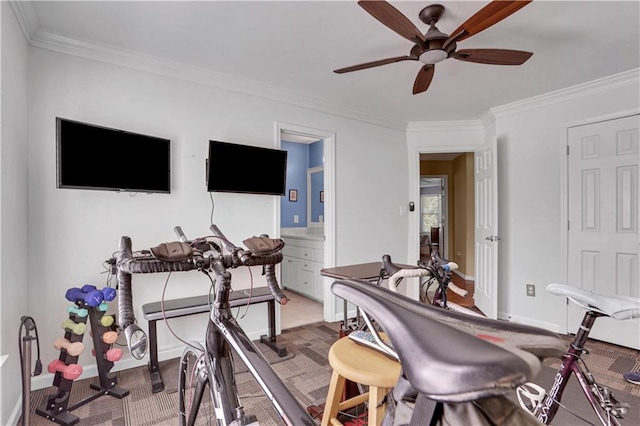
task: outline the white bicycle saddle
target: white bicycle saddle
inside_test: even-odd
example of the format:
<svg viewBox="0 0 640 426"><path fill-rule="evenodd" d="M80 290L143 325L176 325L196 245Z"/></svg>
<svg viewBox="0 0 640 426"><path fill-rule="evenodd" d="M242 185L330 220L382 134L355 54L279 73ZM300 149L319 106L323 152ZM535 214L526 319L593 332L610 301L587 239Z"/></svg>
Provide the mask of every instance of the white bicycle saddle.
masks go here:
<svg viewBox="0 0 640 426"><path fill-rule="evenodd" d="M575 303L583 308L601 313L618 320L623 320L636 318L640 318L640 299L636 298L617 296L608 296L563 284L554 283L547 285L546 290L552 294L567 297Z"/></svg>

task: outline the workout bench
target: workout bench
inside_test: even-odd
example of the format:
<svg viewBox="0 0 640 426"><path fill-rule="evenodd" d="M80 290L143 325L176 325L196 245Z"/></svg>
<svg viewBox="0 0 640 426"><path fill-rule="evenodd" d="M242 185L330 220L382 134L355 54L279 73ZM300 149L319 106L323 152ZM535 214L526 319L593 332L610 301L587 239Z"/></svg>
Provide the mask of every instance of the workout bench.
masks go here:
<svg viewBox="0 0 640 426"><path fill-rule="evenodd" d="M157 333L156 322L165 318L173 318L191 315L210 311L209 306L209 295L197 296L164 301L164 317L163 315L161 302L153 302L142 306L143 314L149 325L149 349L150 357L149 368L152 385L152 392L156 393L162 391L164 387L159 368L157 342ZM232 308L248 304L267 303L269 335L261 335L260 341L271 348L281 357L287 355L286 348L278 346L276 342L275 311L275 300L268 287L260 287L252 289L238 290L231 292L229 303Z"/></svg>

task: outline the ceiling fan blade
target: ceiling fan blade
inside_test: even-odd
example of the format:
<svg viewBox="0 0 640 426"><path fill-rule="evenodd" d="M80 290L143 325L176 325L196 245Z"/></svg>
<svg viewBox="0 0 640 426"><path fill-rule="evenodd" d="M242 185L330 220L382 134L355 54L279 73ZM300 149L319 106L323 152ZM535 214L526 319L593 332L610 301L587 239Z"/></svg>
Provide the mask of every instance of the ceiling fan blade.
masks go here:
<svg viewBox="0 0 640 426"><path fill-rule="evenodd" d="M390 4L385 1L377 0L361 0L357 3L376 19L389 28L403 37L415 43L419 41L425 41L425 37L415 25L403 14Z"/></svg>
<svg viewBox="0 0 640 426"><path fill-rule="evenodd" d="M499 65L520 65L527 61L533 54L532 52L514 50L498 49L462 49L455 52L452 56L453 58L464 61L486 64Z"/></svg>
<svg viewBox="0 0 640 426"><path fill-rule="evenodd" d="M425 64L420 70L417 75L413 88L413 95L426 91L431 83L434 75L435 65L431 64Z"/></svg>
<svg viewBox="0 0 640 426"><path fill-rule="evenodd" d="M399 56L360 64L334 70L335 73L340 74L374 67L407 60L418 60L418 58L414 56Z"/></svg>
<svg viewBox="0 0 640 426"><path fill-rule="evenodd" d="M453 32L449 38L444 42L443 50L452 43L461 41L474 35L499 22L517 11L531 2L533 0L524 0L510 1L494 0L472 16Z"/></svg>

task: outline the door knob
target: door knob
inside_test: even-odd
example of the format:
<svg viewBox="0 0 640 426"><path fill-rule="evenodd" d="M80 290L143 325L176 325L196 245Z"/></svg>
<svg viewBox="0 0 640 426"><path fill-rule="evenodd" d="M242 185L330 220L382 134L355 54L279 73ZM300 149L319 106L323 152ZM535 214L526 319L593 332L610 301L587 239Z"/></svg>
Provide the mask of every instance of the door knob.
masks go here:
<svg viewBox="0 0 640 426"><path fill-rule="evenodd" d="M499 241L500 239L500 237L492 235L487 237L486 236L485 240L492 241L492 242Z"/></svg>

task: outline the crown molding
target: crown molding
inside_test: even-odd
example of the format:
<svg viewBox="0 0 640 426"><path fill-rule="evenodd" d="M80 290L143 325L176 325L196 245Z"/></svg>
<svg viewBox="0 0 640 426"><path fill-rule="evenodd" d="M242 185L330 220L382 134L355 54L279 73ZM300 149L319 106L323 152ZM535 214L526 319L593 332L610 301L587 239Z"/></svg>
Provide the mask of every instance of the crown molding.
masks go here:
<svg viewBox="0 0 640 426"><path fill-rule="evenodd" d="M588 82L572 86L515 102L492 108L490 108L490 113L496 118L505 116L547 106L558 103L582 97L621 86L637 84L640 77L640 68L630 70Z"/></svg>
<svg viewBox="0 0 640 426"><path fill-rule="evenodd" d="M13 11L23 34L29 44L31 40L36 33L40 25L36 14L31 2L23 1L9 0L8 2Z"/></svg>
<svg viewBox="0 0 640 426"><path fill-rule="evenodd" d="M396 130L405 131L407 123L368 113L333 103L314 98L303 96L280 88L267 86L263 83L252 80L239 78L211 70L136 52L90 41L65 36L38 29L34 23L35 13L29 13L27 9L33 10L32 6L22 7L23 2L19 2L16 16L30 46L39 48L152 73L176 79L195 83L291 105L302 108Z"/></svg>

